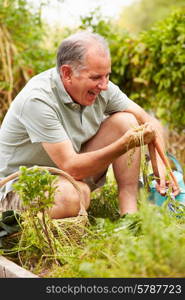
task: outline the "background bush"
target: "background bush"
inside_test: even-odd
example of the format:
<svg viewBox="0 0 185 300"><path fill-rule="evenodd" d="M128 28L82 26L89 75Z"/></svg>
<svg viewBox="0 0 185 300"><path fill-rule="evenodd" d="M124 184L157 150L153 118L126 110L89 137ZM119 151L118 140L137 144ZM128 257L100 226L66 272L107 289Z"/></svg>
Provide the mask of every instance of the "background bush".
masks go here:
<svg viewBox="0 0 185 300"><path fill-rule="evenodd" d="M29 8L25 0L0 0L0 120L2 120L10 104L13 99L29 79L34 75L52 66L55 62L54 51L48 51L44 44L44 40L46 36L46 26L41 22L39 9L33 12Z"/></svg>

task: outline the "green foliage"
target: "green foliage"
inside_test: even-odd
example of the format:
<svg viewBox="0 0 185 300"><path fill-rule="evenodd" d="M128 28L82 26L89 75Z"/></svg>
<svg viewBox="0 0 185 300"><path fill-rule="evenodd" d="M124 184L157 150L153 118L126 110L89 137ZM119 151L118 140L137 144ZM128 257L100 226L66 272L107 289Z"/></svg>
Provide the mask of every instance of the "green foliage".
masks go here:
<svg viewBox="0 0 185 300"><path fill-rule="evenodd" d="M52 220L50 216L49 210L54 203L54 198L57 187L56 181L58 177L50 174L47 170L42 167L35 166L31 168L24 167L20 167L20 172L18 180L13 185L14 189L18 194L22 202L21 221L21 231L15 240L11 235L9 239L3 240L3 245L2 254L6 255L15 256L19 263L27 269L33 269L37 272L43 271L44 268L52 268L52 263L54 267L63 265L68 262L74 254L74 245L78 245L81 238L85 231L84 227L87 221L86 217L81 216L74 218L69 218L56 220ZM4 230L4 228L8 229L7 225L2 223ZM2 229L2 235L4 238L5 233Z"/></svg>
<svg viewBox="0 0 185 300"><path fill-rule="evenodd" d="M40 31L41 26L40 17L38 13L34 14L34 15L28 10L28 6L26 1L23 0L19 1L15 0L11 1L6 1L2 0L0 1L1 9L1 21L7 28L12 35L13 39L16 43L16 45L20 47L20 48L24 48L25 46L25 40L29 41L33 41L39 39L41 39L42 33L42 31ZM35 27L35 31L31 29ZM24 21L23 23L23 19L24 17Z"/></svg>
<svg viewBox="0 0 185 300"><path fill-rule="evenodd" d="M45 26L41 20L40 12L40 8L36 9L32 12L30 6L28 5L26 0L12 0L10 1L0 0L0 25L4 25L11 36L12 42L15 46L17 48L16 55L13 59L15 64L19 65L20 60L24 69L28 72L28 76L45 70L46 69L51 67L55 62L54 51L53 53L49 52L43 43L44 38L46 35Z"/></svg>
<svg viewBox="0 0 185 300"><path fill-rule="evenodd" d="M75 243L69 242L69 238L64 240L64 232L60 229L58 230L59 236L54 236L52 230L49 232L53 249L55 250L54 255L50 250L46 239L43 239L43 229L38 218L36 224L39 231L37 235L30 225L32 221L28 213L22 215L24 229L19 246L10 252L11 256L18 251L19 255L19 262L25 267L44 277L78 277L82 278L87 277L139 277L184 277L185 261L185 246L184 242L185 226L185 213L179 218L168 209L168 201L161 207L153 205L147 200L148 196L144 190L140 190L139 203L139 210L136 214L127 215L121 218L112 218L118 214L117 203L117 195L115 183L112 181L108 181L107 186L103 189L93 193L94 200L92 200L89 216L93 217L93 221L85 231L82 239ZM103 217L104 207L107 210ZM94 207L94 201L96 201L96 205ZM58 220L54 220L53 225Z"/></svg>
<svg viewBox="0 0 185 300"><path fill-rule="evenodd" d="M123 86L121 77L119 85L122 89L125 87L127 94L135 101L146 109L152 110L161 119L172 127L181 130L185 128L185 115L180 112L185 110L185 91L184 87L185 70L183 62L185 58L184 54L185 22L185 13L182 11L176 11L164 21L158 24L150 30L142 33L138 39L133 44L133 46L130 52L130 59L124 77L128 82Z"/></svg>
<svg viewBox="0 0 185 300"><path fill-rule="evenodd" d="M30 78L34 75L51 67L55 64L55 52L48 49L45 41L46 33L46 29L40 18L40 8L32 12L31 9L28 5L26 0L0 0L0 108L0 122L3 119L11 102L17 94Z"/></svg>
<svg viewBox="0 0 185 300"><path fill-rule="evenodd" d="M118 194L117 187L114 181L109 181L111 182L106 183L102 188L97 191L92 193L91 198L91 204L88 212L90 219L90 220L96 217L103 218L107 218L113 221L119 218L118 203Z"/></svg>
<svg viewBox="0 0 185 300"><path fill-rule="evenodd" d="M57 176L52 175L46 170L41 170L36 166L30 170L23 166L19 168L21 173L17 182L13 186L15 190L19 195L22 201L24 206L34 215L36 215L44 209L48 209L53 205L54 199L54 195L56 188L54 185L54 181L56 180Z"/></svg>
<svg viewBox="0 0 185 300"><path fill-rule="evenodd" d="M185 259L185 246L184 242L185 224L185 217L180 219L173 216L168 209L167 203L161 207L150 204L146 199L147 196L141 190L140 199L140 208L138 213L126 216L110 222L110 218L96 218L96 222L89 227L89 233L84 240L83 248L76 248L75 256L64 266L50 270L49 277L126 277L130 278L135 277L184 277ZM111 196L111 188L109 189L110 195L108 195L108 185L107 188L107 196L109 199L107 205L112 206L111 201L116 201ZM99 197L100 191L98 191L97 199Z"/></svg>
<svg viewBox="0 0 185 300"><path fill-rule="evenodd" d="M22 200L23 206L26 211L24 218L25 220L22 224L22 234L21 241L18 247L26 247L28 244L30 247L29 241L31 236L32 243L39 249L43 252L43 255L52 255L57 265L59 261L56 259L57 251L57 242L54 237L52 230L52 225L50 217L48 215L48 211L54 203L54 196L57 186L54 184L56 180L57 176L51 175L48 170L43 170L36 166L30 169L25 168L23 165L20 169L20 173L18 181L13 185L14 189L18 193L21 200Z"/></svg>
<svg viewBox="0 0 185 300"><path fill-rule="evenodd" d="M156 114L173 128L181 130L185 128L185 115L181 113L185 108L185 92L184 85L185 71L184 62L185 56L184 52L185 34L185 11L176 11L166 19L158 24L150 30L141 34L140 39L136 41L132 56L130 63L129 70L132 77L132 82L129 93L130 97L146 108L152 109Z"/></svg>
<svg viewBox="0 0 185 300"><path fill-rule="evenodd" d="M145 0L141 0L139 1L135 1L128 6L123 8L123 9L118 20L118 25L122 28L126 29L130 32L137 34L142 31L150 29L154 24L156 22L162 20L166 17L171 13L173 9L181 7L185 7L185 1L183 0L157 0L153 1Z"/></svg>

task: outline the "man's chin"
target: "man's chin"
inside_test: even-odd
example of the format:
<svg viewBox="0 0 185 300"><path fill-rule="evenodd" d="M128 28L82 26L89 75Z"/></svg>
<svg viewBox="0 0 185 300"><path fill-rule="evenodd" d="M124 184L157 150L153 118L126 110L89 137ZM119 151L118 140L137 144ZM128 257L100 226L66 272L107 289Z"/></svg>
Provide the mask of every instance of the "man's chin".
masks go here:
<svg viewBox="0 0 185 300"><path fill-rule="evenodd" d="M85 102L85 106L90 106L94 104L96 100L97 96L95 97L93 98L95 99L86 99Z"/></svg>

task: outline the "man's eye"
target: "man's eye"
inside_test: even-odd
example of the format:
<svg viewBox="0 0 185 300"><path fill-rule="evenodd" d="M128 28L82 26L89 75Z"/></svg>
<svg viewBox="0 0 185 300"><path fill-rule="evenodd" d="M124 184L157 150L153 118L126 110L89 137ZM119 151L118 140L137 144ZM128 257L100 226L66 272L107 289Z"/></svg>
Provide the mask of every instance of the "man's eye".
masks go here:
<svg viewBox="0 0 185 300"><path fill-rule="evenodd" d="M91 79L95 81L100 79L100 77L91 77Z"/></svg>

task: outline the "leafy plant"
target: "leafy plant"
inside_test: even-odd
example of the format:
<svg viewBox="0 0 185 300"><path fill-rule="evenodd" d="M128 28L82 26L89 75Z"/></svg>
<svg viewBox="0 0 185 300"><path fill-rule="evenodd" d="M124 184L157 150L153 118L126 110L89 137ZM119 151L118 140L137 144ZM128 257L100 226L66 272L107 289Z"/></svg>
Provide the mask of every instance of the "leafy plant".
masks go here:
<svg viewBox="0 0 185 300"><path fill-rule="evenodd" d="M46 30L44 25L41 21L39 8L33 12L29 6L26 0L0 0L0 76L1 80L0 87L0 104L1 108L0 115L0 121L2 120L10 104L13 99L29 79L34 75L51 67L55 64L55 53L45 47L45 43L44 39L46 35Z"/></svg>
<svg viewBox="0 0 185 300"><path fill-rule="evenodd" d="M95 218L107 218L113 221L119 218L118 203L118 194L117 187L114 181L109 181L100 189L92 193L91 199L91 203L90 207L88 211L89 217L92 222L95 221Z"/></svg>
<svg viewBox="0 0 185 300"><path fill-rule="evenodd" d="M15 190L19 195L20 199L22 200L23 206L26 211L26 216L29 220L29 222L26 221L25 224L32 225L35 235L39 240L43 248L47 245L47 251L51 252L54 257L56 256L56 250L55 239L52 232L52 225L50 217L48 216L48 212L54 202L54 195L57 187L53 184L56 180L57 176L52 175L46 170L41 170L38 166L28 170L26 167L23 166L19 168L21 173L17 182L13 185ZM22 226L24 227L24 222Z"/></svg>

